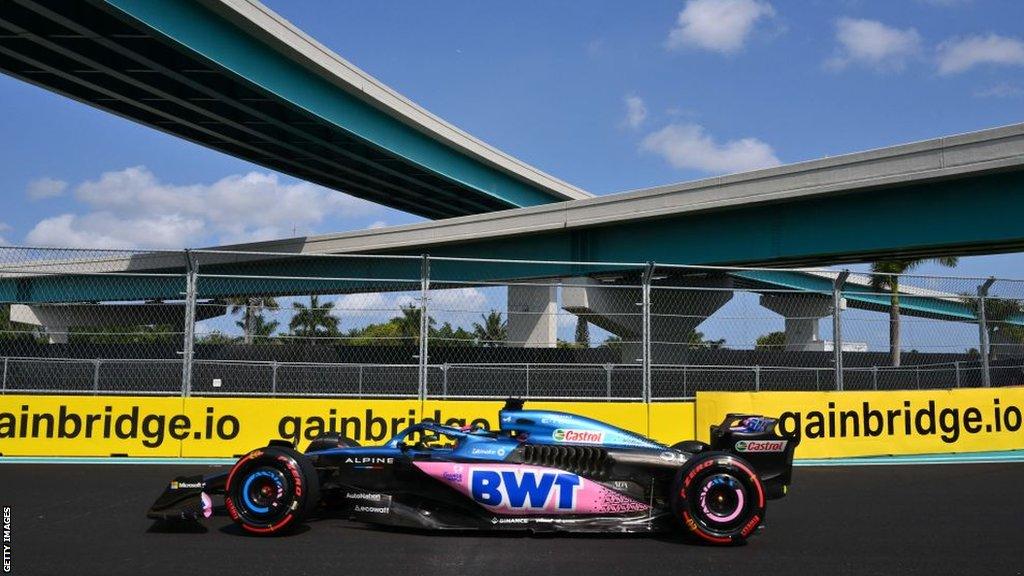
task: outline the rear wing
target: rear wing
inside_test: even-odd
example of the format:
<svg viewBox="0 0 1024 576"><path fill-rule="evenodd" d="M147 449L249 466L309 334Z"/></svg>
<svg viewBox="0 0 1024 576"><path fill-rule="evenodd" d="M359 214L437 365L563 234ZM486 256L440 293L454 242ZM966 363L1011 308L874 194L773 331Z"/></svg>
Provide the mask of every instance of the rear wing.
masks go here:
<svg viewBox="0 0 1024 576"><path fill-rule="evenodd" d="M796 447L799 443L799 437L795 434L784 434L779 428L777 419L754 414L728 414L722 423L711 427L710 432L711 446L713 450L733 453L745 459L753 465L763 484L768 498L780 498L785 495L791 482L793 455Z"/></svg>

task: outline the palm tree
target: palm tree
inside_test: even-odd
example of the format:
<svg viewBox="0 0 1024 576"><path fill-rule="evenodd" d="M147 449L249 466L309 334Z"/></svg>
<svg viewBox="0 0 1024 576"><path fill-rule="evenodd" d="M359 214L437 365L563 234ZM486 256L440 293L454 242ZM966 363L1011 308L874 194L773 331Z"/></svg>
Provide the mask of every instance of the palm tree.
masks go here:
<svg viewBox="0 0 1024 576"><path fill-rule="evenodd" d="M940 265L952 268L958 265L958 257L947 256L930 259L920 259L886 260L874 262L871 266L872 274L870 284L872 289L879 292L885 291L890 293L890 344L891 362L893 366L897 367L901 364L900 341L900 320L899 275L909 272L926 262L933 262Z"/></svg>
<svg viewBox="0 0 1024 576"><path fill-rule="evenodd" d="M588 321L581 315L577 316L577 321L575 331L575 344L584 348L589 348L590 344L589 327Z"/></svg>
<svg viewBox="0 0 1024 576"><path fill-rule="evenodd" d="M507 339L507 322L504 321L500 312L492 309L490 313L486 315L481 315L482 323L473 323L473 331L474 337L484 346L497 346Z"/></svg>
<svg viewBox="0 0 1024 576"><path fill-rule="evenodd" d="M683 336L683 340L689 345L688 348L692 350L713 349L720 349L724 347L726 341L724 338L716 340L712 340L706 339L704 333L691 329L688 333Z"/></svg>
<svg viewBox="0 0 1024 576"><path fill-rule="evenodd" d="M418 347L420 338L422 309L414 304L407 304L400 307L401 315L390 320L398 326L398 332L404 343L410 341ZM428 329L436 323L435 319L428 316Z"/></svg>
<svg viewBox="0 0 1024 576"><path fill-rule="evenodd" d="M331 313L335 302L320 302L318 295L311 295L309 307L299 302L293 302L294 315L289 323L289 328L295 336L310 338L337 336L339 332L339 319Z"/></svg>
<svg viewBox="0 0 1024 576"><path fill-rule="evenodd" d="M773 331L756 338L755 349L759 350L778 351L783 350L785 345L785 331Z"/></svg>
<svg viewBox="0 0 1024 576"><path fill-rule="evenodd" d="M236 323L243 331L243 340L244 344L252 344L256 317L262 318L262 312L264 309L271 310L275 310L279 309L279 305L273 297L261 296L259 297L241 297L229 298L226 300L229 305L229 313L233 315L241 313L243 317L241 321ZM274 322L276 328L277 322Z"/></svg>
<svg viewBox="0 0 1024 576"><path fill-rule="evenodd" d="M245 320L236 321L236 325L245 330L245 337L251 344L254 339L260 339L266 341L277 329L280 323L279 321L275 320L268 321L263 315L259 314L252 317L247 328L245 324Z"/></svg>
<svg viewBox="0 0 1024 576"><path fill-rule="evenodd" d="M1019 326L1012 325L1007 321L1012 317L1024 314L1024 301L1010 299L986 297L984 301L986 324L986 330L988 334L990 356L997 356L994 350L999 345L993 346L992 343L998 333L1007 335L1003 342L1007 344L1015 340L1019 341L1024 334ZM980 298L972 296L963 296L962 301L980 320Z"/></svg>

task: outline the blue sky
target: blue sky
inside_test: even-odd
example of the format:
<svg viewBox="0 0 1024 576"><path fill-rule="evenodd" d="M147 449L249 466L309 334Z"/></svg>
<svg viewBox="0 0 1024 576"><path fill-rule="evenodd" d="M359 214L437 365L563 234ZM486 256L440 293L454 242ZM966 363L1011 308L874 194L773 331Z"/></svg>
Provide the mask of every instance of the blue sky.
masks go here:
<svg viewBox="0 0 1024 576"><path fill-rule="evenodd" d="M1024 2L990 0L803 1L761 0L649 0L641 3L552 1L489 3L448 0L371 2L270 0L266 3L344 57L433 112L490 143L584 189L602 194L860 150L1024 121ZM6 243L168 248L353 229L412 222L417 218L315 187L131 123L6 77L0 77L0 132L5 140L0 186L8 207L0 217ZM1020 254L966 259L957 274L1020 276Z"/></svg>

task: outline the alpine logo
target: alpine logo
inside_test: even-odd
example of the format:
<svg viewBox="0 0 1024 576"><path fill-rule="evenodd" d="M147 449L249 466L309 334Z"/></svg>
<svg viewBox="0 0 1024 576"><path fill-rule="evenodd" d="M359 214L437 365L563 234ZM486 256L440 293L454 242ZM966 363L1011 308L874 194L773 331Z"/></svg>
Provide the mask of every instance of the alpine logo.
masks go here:
<svg viewBox="0 0 1024 576"><path fill-rule="evenodd" d="M345 457L345 464L394 464L394 458L392 457Z"/></svg>
<svg viewBox="0 0 1024 576"><path fill-rule="evenodd" d="M472 498L485 506L496 507L506 506L514 510L541 510L553 503L554 508L561 510L571 510L575 508L577 492L581 486L582 480L578 475L567 473L521 471L473 470L470 477L470 486Z"/></svg>
<svg viewBox="0 0 1024 576"><path fill-rule="evenodd" d="M737 452L749 453L756 452L783 452L788 444L787 440L753 440L749 441L739 441L734 445Z"/></svg>
<svg viewBox="0 0 1024 576"><path fill-rule="evenodd" d="M556 429L552 435L553 440L557 442L595 444L602 444L604 441L604 432L585 430L561 429Z"/></svg>

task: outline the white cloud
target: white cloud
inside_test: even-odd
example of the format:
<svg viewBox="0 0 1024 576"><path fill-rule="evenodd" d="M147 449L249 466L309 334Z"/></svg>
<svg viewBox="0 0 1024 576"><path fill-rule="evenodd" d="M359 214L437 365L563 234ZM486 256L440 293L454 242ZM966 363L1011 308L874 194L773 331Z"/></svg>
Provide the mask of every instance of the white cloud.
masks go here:
<svg viewBox="0 0 1024 576"><path fill-rule="evenodd" d="M57 197L63 195L69 184L62 180L55 179L48 177L44 177L31 181L27 188L27 192L30 199L35 200L39 200Z"/></svg>
<svg viewBox="0 0 1024 576"><path fill-rule="evenodd" d="M11 229L11 228L8 224L0 222L0 232L5 232ZM5 236L0 236L0 245L9 245L8 241Z"/></svg>
<svg viewBox="0 0 1024 576"><path fill-rule="evenodd" d="M225 177L211 184L172 185L162 182L145 167L139 166L102 174L97 180L84 182L76 187L74 197L88 209L84 214L69 213L41 220L29 233L26 240L33 245L111 248L155 248L170 249L216 241L222 243L262 240L305 233L329 216L341 218L362 218L381 213L383 207L306 182L282 183L276 174L253 172Z"/></svg>
<svg viewBox="0 0 1024 576"><path fill-rule="evenodd" d="M1011 98L1024 96L1024 87L1017 84L1006 82L1003 82L981 89L975 91L974 96L980 98Z"/></svg>
<svg viewBox="0 0 1024 576"><path fill-rule="evenodd" d="M202 232L203 222L198 219L186 219L171 215L123 219L109 212L94 212L84 215L64 214L42 220L27 235L27 244L35 246L51 246L84 247L103 249L127 249L142 246L159 249L180 247L183 239Z"/></svg>
<svg viewBox="0 0 1024 576"><path fill-rule="evenodd" d="M976 66L985 64L998 65L1024 65L1024 41L995 34L981 35L947 41L938 47L939 74L950 74L964 72Z"/></svg>
<svg viewBox="0 0 1024 576"><path fill-rule="evenodd" d="M456 289L431 290L429 305L431 309L440 314L447 312L458 314L478 314L488 312L490 309L486 295L476 288L460 288Z"/></svg>
<svg viewBox="0 0 1024 576"><path fill-rule="evenodd" d="M347 328L383 322L398 315L402 307L419 304L419 294L408 292L386 292L382 293L360 293L344 295L337 299L332 313L343 321L343 325ZM448 321L454 324L466 324L472 321L477 321L480 315L491 309L486 295L479 289L470 287L454 289L431 290L428 304L429 314L438 324Z"/></svg>
<svg viewBox="0 0 1024 576"><path fill-rule="evenodd" d="M844 17L836 21L836 39L839 44L838 54L826 62L827 66L836 69L841 69L851 64L859 64L880 71L895 71L902 70L909 59L920 53L922 41L919 33L913 28L901 29L889 26L877 21Z"/></svg>
<svg viewBox="0 0 1024 576"><path fill-rule="evenodd" d="M387 226L386 222L382 220L376 220L369 225L368 224L367 229L378 229L383 228Z"/></svg>
<svg viewBox="0 0 1024 576"><path fill-rule="evenodd" d="M733 53L739 51L759 20L775 16L774 8L767 2L759 0L689 0L677 17L676 27L671 30L666 43L666 48L675 49L686 47L696 47L723 53Z"/></svg>
<svg viewBox="0 0 1024 576"><path fill-rule="evenodd" d="M626 108L625 124L631 128L638 128L644 122L647 117L648 112L644 101L641 97L634 95L627 95L624 100Z"/></svg>
<svg viewBox="0 0 1024 576"><path fill-rule="evenodd" d="M649 135L641 142L641 150L660 155L676 168L693 169L716 174L741 172L779 165L779 161L770 145L755 138L745 138L718 144L699 124L671 124Z"/></svg>

